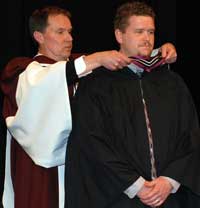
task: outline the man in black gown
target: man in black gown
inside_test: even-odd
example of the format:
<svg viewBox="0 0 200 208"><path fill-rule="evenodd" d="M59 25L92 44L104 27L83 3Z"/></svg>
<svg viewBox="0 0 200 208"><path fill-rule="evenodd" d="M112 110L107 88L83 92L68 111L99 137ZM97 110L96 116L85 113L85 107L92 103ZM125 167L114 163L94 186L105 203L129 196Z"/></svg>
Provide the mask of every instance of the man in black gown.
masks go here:
<svg viewBox="0 0 200 208"><path fill-rule="evenodd" d="M73 128L69 140L67 152L65 181L66 185L66 208L143 208L148 207L183 208L200 207L200 164L200 139L198 118L192 98L182 78L177 74L169 70L169 66L165 64L160 56L149 57L154 47L155 15L151 7L141 2L123 4L117 11L114 24L116 39L120 46L121 52L132 58L132 64L119 71L113 72L102 68L81 80L73 102Z"/></svg>

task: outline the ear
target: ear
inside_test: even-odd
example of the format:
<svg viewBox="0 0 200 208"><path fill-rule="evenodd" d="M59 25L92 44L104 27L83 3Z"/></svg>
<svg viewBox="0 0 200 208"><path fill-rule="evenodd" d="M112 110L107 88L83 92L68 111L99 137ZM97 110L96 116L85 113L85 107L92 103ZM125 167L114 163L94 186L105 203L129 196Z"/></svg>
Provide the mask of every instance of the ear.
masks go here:
<svg viewBox="0 0 200 208"><path fill-rule="evenodd" d="M43 33L39 32L40 31L35 31L33 34L33 36L37 43L38 42L40 44L42 44L44 40Z"/></svg>
<svg viewBox="0 0 200 208"><path fill-rule="evenodd" d="M118 43L121 44L122 42L122 32L118 29L116 29L115 32L115 37Z"/></svg>

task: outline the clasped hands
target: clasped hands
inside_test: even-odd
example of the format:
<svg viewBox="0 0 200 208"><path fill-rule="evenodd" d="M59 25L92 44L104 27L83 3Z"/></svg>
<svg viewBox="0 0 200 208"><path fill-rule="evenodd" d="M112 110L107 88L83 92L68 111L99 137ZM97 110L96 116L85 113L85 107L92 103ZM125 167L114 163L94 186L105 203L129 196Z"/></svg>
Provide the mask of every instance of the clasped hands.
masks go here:
<svg viewBox="0 0 200 208"><path fill-rule="evenodd" d="M138 193L137 195L141 201L143 203L149 206L154 207L160 206L160 205L164 203L164 202L171 192L173 188L170 182L165 178L161 176L151 181L146 181L141 189Z"/></svg>

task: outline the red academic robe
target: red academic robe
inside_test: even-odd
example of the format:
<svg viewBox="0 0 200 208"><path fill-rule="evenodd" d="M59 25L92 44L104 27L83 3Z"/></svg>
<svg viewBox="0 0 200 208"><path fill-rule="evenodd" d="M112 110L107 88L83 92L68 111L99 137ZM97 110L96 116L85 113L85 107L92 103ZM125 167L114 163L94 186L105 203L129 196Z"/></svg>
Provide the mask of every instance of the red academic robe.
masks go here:
<svg viewBox="0 0 200 208"><path fill-rule="evenodd" d="M14 138L11 141L11 176L13 185L14 193L14 208L59 208L58 174L58 167L46 168L36 165L24 150L18 143ZM24 57L13 59L6 67L1 76L1 87L4 94L5 95L3 111L4 118L15 115L17 110L17 106L15 97L18 80L19 76L26 68L31 62L35 60L39 62L52 64L56 62L44 56L37 56L33 59ZM68 76L68 84L71 83L77 79L77 76L74 69L73 62L66 64L66 72Z"/></svg>

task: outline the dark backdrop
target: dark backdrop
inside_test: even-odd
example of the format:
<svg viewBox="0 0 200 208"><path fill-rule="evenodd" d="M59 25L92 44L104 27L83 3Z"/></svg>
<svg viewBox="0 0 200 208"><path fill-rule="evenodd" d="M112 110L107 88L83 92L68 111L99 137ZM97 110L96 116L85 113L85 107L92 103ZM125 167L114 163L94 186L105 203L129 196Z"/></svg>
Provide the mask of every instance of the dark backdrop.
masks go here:
<svg viewBox="0 0 200 208"><path fill-rule="evenodd" d="M0 65L1 70L11 58L18 56L30 56L35 55L36 51L29 36L28 25L28 18L34 9L48 4L57 5L70 10L72 14L73 33L74 43L73 52L78 53L90 53L96 51L115 49L117 49L113 31L113 18L116 8L122 3L127 0L5 0L1 9L0 15L1 23L1 34L0 55L1 58ZM172 42L176 46L178 53L178 59L176 63L172 65L172 69L181 74L190 88L196 104L199 104L199 97L195 90L197 88L197 84L192 79L192 74L184 67L189 65L190 61L188 54L187 42L181 42L182 32L177 41L177 29L176 0L170 0L166 1L162 0L145 0L149 3L152 4L157 14L156 48L165 42ZM2 189L2 181L4 173L4 160L5 140L3 136L4 125L1 116L0 121L0 154L0 192ZM0 95L0 106L2 100ZM193 75L198 72L193 71Z"/></svg>
<svg viewBox="0 0 200 208"><path fill-rule="evenodd" d="M9 59L16 56L29 55L33 55L34 53L32 42L29 36L28 25L28 18L34 9L47 4L58 5L70 10L72 14L73 31L74 43L73 52L92 52L117 48L113 31L113 18L116 9L119 5L128 0L56 0L14 0L16 1L7 0L0 14L2 22L1 41L1 45L0 49L1 57L0 68L3 68ZM145 0L154 6L156 11L158 20L157 24L156 39L156 46L160 45L165 42L169 41L176 44L176 0L170 0L166 1L158 0Z"/></svg>

